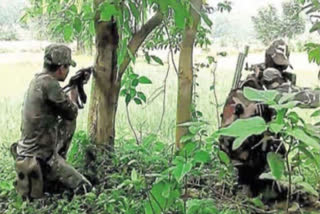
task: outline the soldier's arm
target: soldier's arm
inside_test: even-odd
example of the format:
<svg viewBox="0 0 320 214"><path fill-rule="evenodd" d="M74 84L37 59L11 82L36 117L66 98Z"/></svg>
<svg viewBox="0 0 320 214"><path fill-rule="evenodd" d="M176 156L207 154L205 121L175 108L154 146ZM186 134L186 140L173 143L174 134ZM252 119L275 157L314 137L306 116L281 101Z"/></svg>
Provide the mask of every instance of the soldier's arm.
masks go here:
<svg viewBox="0 0 320 214"><path fill-rule="evenodd" d="M58 115L67 120L72 120L76 118L77 116L78 109L76 105L70 99L62 89L57 81L49 81L46 85L46 91L45 89L47 101L55 108Z"/></svg>

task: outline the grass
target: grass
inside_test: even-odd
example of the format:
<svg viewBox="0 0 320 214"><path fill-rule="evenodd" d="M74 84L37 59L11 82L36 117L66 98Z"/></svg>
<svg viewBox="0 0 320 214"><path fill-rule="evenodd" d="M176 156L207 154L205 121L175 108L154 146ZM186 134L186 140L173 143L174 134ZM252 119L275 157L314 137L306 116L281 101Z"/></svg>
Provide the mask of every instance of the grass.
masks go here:
<svg viewBox="0 0 320 214"><path fill-rule="evenodd" d="M40 72L42 68L42 53L24 52L16 53L0 54L0 72L2 77L0 80L0 142L7 145L19 138L20 117L24 94L30 81L36 73ZM129 111L134 128L143 133L148 133L155 132L158 128L162 112L162 105L163 93L150 103L140 106L133 103L129 105ZM213 79L212 74L209 69L203 69L198 74L197 82L200 84L196 89L199 95L197 99L197 107L203 114L205 119L210 123L211 131L217 128L217 122L213 100L213 92L209 90ZM174 140L176 106L177 76L173 69L171 68L167 84L166 105L166 110L160 135L170 141ZM216 91L218 95L219 104L223 104L231 86L237 55L232 55L218 60ZM317 72L317 66L308 63L306 53L292 54L291 61L295 68L294 73L296 73L299 86L318 87ZM167 68L167 63L163 66L152 64L147 64L139 57L134 67L135 72L149 77L154 84L139 86L149 98L156 88L162 86ZM116 124L117 136L120 137L133 135L128 125L125 109L124 98L120 97ZM79 68L88 66L93 64L94 57L77 55L75 58L78 63L77 69L71 69L70 76ZM77 130L86 130L87 121L88 105L80 112L77 125ZM257 63L263 61L263 53L249 54L248 63ZM209 53L196 53L195 62L202 62ZM308 117L310 110L302 110L303 117ZM86 87L87 94L90 95L90 82Z"/></svg>

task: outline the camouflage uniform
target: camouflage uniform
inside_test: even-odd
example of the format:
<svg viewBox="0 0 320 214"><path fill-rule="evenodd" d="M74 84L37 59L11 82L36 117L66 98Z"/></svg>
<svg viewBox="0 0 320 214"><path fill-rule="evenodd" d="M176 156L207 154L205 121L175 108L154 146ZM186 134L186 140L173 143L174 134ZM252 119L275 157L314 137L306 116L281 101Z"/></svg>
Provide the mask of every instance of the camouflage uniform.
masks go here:
<svg viewBox="0 0 320 214"><path fill-rule="evenodd" d="M297 101L297 106L307 108L314 108L320 106L320 91L297 87L295 84L296 80L295 75L285 71L290 64L289 59L290 54L286 43L282 40L275 40L272 44L266 51L265 58L265 63L255 67L253 74L248 75L246 79L240 83L238 88L230 92L223 110L222 119L222 127L227 127L239 118L243 119L255 116L261 116L266 122L270 122L276 115L275 111L264 104L248 100L243 94L243 87L250 87L261 90L267 90L271 89L276 90L281 94L290 93L293 95L290 101ZM286 150L278 136L267 131L259 135L255 135L251 136L244 142L240 148L232 151L232 145L235 138L224 136L220 137L220 148L227 153L232 160L235 166L238 170L238 180L239 184L247 185L250 191L247 193L253 196L257 196L267 186L271 183L271 181L259 179L259 176L266 170L267 164L267 153L273 151L278 151L279 154L284 155Z"/></svg>
<svg viewBox="0 0 320 214"><path fill-rule="evenodd" d="M57 79L53 77L52 72L46 71L35 75L31 82L25 96L22 113L21 138L16 148L17 156L16 162L17 180L17 190L21 195L34 198L41 197L41 191L33 193L34 188L41 186L42 181L44 185L44 192L46 189L46 183L49 181L58 181L68 188L74 189L84 184L91 184L86 178L65 161L66 155L73 135L76 127L77 107L67 96L60 86ZM44 60L46 64L63 65L70 65L75 66L75 62L71 58L71 51L67 46L54 44L46 47ZM31 176L31 180L26 178L28 173L28 167L34 167L37 175ZM29 181L31 184L31 190Z"/></svg>

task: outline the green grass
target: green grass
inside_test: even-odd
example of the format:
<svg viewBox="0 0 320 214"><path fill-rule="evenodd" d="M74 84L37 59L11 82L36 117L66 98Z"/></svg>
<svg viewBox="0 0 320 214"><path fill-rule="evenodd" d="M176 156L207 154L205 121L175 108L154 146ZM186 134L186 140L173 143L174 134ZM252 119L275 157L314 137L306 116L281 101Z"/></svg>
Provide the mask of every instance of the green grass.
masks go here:
<svg viewBox="0 0 320 214"><path fill-rule="evenodd" d="M28 85L34 74L40 72L42 68L42 53L18 53L0 54L1 58L0 62L1 68L0 72L2 77L0 81L0 140L1 144L8 144L18 139L20 134L21 107L23 102L23 97ZM135 129L144 135L148 133L153 133L157 131L163 108L163 93L152 102L141 106L133 103L129 105L130 116ZM217 128L217 123L213 94L209 89L213 79L210 69L203 69L198 74L197 82L200 84L196 89L199 95L197 99L197 109L203 113L204 117L210 124L210 132ZM177 91L177 76L171 64L171 68L167 82L167 88L165 112L162 128L158 134L170 141L174 140ZM218 59L217 78L217 82L215 87L219 103L222 105L230 89L236 62L236 55L232 55L225 58ZM163 66L152 64L147 64L139 57L134 67L135 72L149 77L153 83L152 85L141 85L140 88L149 98L156 88L162 86L167 68L167 63ZM303 86L314 87L318 86L317 73L317 66L308 63L306 54L292 54L291 60L298 78L298 85ZM133 136L129 127L125 110L124 98L120 96L116 124L117 136L130 138ZM87 56L74 56L78 64L76 69L71 69L70 76L79 68L92 65L95 57ZM87 104L84 109L80 111L77 126L77 130L86 130L88 109ZM257 63L263 61L263 53L249 54L248 63ZM202 62L209 53L195 54L195 62ZM307 118L311 110L301 110L302 115ZM90 82L86 87L86 91L89 96Z"/></svg>

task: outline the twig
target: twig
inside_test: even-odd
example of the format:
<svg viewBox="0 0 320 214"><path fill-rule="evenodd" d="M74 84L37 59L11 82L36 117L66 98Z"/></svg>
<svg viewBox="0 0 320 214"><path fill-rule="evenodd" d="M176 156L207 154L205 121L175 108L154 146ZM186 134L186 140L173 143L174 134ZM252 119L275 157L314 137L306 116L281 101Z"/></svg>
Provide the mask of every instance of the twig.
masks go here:
<svg viewBox="0 0 320 214"><path fill-rule="evenodd" d="M171 59L174 69L176 73L177 74L178 74L178 70L174 60L174 55L172 47L173 48L171 37L168 30L166 21L165 20L164 27L164 28L167 34L169 43L169 47L171 55Z"/></svg>
<svg viewBox="0 0 320 214"><path fill-rule="evenodd" d="M219 128L221 124L220 120L219 105L219 104L216 92L216 74L217 64L216 62L213 71L212 69L213 77L213 82L214 90L213 88L214 100L216 108L216 114L218 125L217 123L218 127L216 128Z"/></svg>
<svg viewBox="0 0 320 214"><path fill-rule="evenodd" d="M290 143L287 154L286 155L286 163L288 172L289 182L287 197L286 212L289 213L289 204L291 196L291 186L292 182L291 175L291 168L289 162L289 154L291 150L293 141L293 140L292 136L290 139Z"/></svg>
<svg viewBox="0 0 320 214"><path fill-rule="evenodd" d="M167 80L170 69L169 54L168 52L168 65L167 72L165 78L163 82L164 82L163 85L163 106L162 113L160 121L159 127L157 132L159 132L161 128L163 122L164 114L165 116L166 106L166 94L167 84Z"/></svg>
<svg viewBox="0 0 320 214"><path fill-rule="evenodd" d="M138 143L139 145L139 141L136 133L132 125L129 112L128 109L128 105L126 105L126 110L128 122L131 129L135 137L137 145Z"/></svg>

